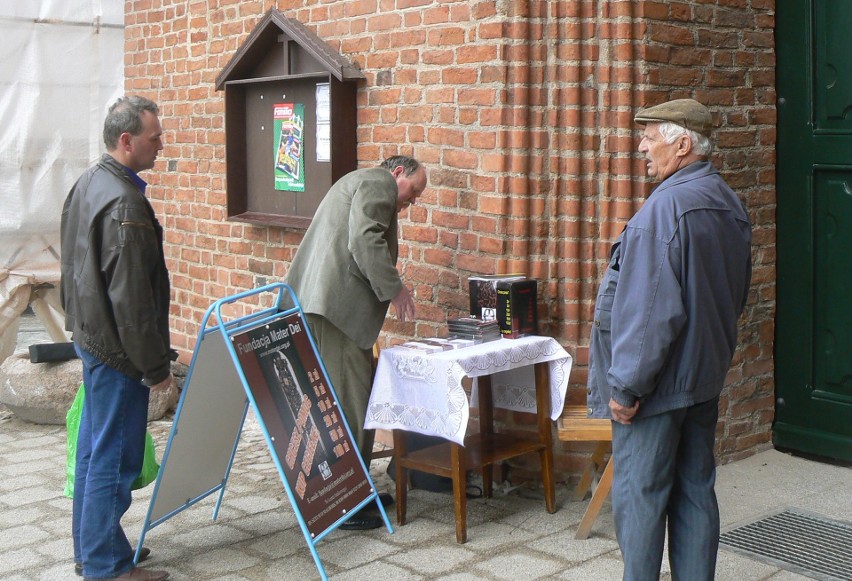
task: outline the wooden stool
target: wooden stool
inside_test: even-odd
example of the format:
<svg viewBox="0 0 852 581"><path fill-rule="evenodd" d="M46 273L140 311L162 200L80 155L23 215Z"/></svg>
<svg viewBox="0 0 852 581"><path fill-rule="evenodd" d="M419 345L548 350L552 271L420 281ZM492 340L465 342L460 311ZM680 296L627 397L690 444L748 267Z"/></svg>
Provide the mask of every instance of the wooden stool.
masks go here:
<svg viewBox="0 0 852 581"><path fill-rule="evenodd" d="M593 478L597 474L604 459L611 452L612 432L611 420L607 419L588 418L586 406L566 406L561 417L557 422L557 438L563 441L596 441L598 444L584 470L573 496L575 500L582 500L590 488ZM610 456L575 535L575 539L587 539L593 525L603 504L610 492L612 480L612 460Z"/></svg>

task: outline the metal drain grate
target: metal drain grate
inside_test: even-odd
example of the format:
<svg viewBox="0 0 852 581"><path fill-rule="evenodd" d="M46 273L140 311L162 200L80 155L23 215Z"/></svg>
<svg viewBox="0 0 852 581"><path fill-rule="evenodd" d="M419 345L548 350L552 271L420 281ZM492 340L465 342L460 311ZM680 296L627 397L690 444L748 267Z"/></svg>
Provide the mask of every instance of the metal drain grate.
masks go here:
<svg viewBox="0 0 852 581"><path fill-rule="evenodd" d="M852 524L829 519L821 516L796 510L787 509L781 512L722 534L719 541L723 546L784 569L826 581L852 581Z"/></svg>

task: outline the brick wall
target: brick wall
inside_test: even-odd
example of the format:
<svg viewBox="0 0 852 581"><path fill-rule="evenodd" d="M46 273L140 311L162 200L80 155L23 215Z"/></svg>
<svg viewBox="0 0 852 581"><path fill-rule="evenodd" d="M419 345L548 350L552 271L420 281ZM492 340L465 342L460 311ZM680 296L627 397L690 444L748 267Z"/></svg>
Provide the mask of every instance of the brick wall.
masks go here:
<svg viewBox="0 0 852 581"><path fill-rule="evenodd" d="M160 103L167 147L150 178L152 199L166 229L167 253L174 291L173 342L188 361L204 311L215 299L282 278L301 237L301 231L226 222L223 94L214 90L213 81L265 12L272 6L299 20L361 68L366 77L358 92L358 160L365 167L395 153L413 154L428 166L430 184L421 201L402 216L400 269L417 296L418 322L400 323L389 317L382 336L387 343L442 334L445 318L465 312L469 274L522 271L540 280L542 332L556 337L575 358L570 400L583 401L593 301L611 243L651 189L644 179L644 162L634 153L639 141L631 118L639 106L691 95L709 106L720 126L715 162L746 203L754 224L754 281L748 308L741 322L741 343L724 393L719 425L719 451L724 462L768 446L773 409L773 342L775 299L775 155L774 0L563 0L559 1L481 0L131 0L126 3L126 91L147 95ZM584 449L557 443L557 472L574 474ZM503 415L504 429L532 429L523 415ZM527 468L521 463L515 473L523 478Z"/></svg>

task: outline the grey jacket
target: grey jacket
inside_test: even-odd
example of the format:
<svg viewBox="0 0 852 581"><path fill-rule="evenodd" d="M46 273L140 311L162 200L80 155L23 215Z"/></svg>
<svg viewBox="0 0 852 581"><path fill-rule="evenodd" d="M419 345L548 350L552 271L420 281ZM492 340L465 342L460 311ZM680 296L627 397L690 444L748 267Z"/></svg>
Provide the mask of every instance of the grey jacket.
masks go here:
<svg viewBox="0 0 852 581"><path fill-rule="evenodd" d="M590 416L609 418L609 398L627 407L641 401L636 417L653 415L707 401L720 394L736 347L737 321L746 303L751 275L751 226L743 205L708 161L692 163L663 181L633 217L612 247L610 262L597 297L591 338L588 400Z"/></svg>
<svg viewBox="0 0 852 581"><path fill-rule="evenodd" d="M170 373L170 343L168 323L170 287L162 246L162 229L149 202L120 163L107 154L79 178L66 199L61 218L61 297L66 316L66 330L72 332L75 343L111 367L148 385L159 383Z"/></svg>
<svg viewBox="0 0 852 581"><path fill-rule="evenodd" d="M354 171L344 176L332 186L320 204L284 280L293 288L304 312L322 315L362 349L370 349L375 342L383 324L390 302L403 287L396 265L398 251L397 206L398 187L392 174L384 168L368 168Z"/></svg>

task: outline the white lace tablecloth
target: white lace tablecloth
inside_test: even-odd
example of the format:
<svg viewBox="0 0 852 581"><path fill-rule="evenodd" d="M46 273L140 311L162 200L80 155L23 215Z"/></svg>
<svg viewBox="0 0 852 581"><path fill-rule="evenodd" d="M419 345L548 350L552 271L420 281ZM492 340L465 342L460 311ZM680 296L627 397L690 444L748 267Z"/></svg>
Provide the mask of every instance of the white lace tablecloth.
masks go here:
<svg viewBox="0 0 852 581"><path fill-rule="evenodd" d="M562 412L573 358L551 337L531 336L517 339L502 339L455 350L429 354L402 347L394 347L381 351L364 426L369 429L401 429L444 438L463 445L468 423L470 403L461 382L464 377L492 376L492 395L494 407L536 413L536 400L533 364L548 362L551 396L550 417L555 421ZM475 392L471 399L476 402Z"/></svg>

